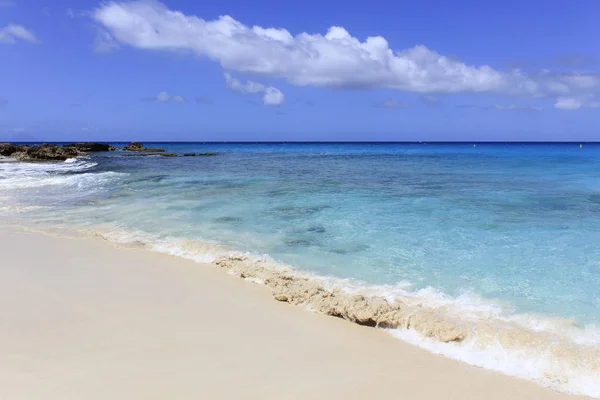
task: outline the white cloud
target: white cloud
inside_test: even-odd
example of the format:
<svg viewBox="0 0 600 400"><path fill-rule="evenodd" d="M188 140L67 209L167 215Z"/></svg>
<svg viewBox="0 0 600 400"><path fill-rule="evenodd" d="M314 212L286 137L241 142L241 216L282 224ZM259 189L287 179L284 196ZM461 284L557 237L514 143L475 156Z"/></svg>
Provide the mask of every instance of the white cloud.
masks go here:
<svg viewBox="0 0 600 400"><path fill-rule="evenodd" d="M226 72L224 75L226 82L226 87L233 91L245 94L250 94L263 93L263 105L280 105L284 102L285 98L284 94L277 88L270 86L265 86L264 84L252 81L248 81L243 83Z"/></svg>
<svg viewBox="0 0 600 400"><path fill-rule="evenodd" d="M581 108L583 104L580 100L573 98L572 98L561 97L557 99L555 104L555 108L559 109L568 110L572 110Z"/></svg>
<svg viewBox="0 0 600 400"><path fill-rule="evenodd" d="M515 104L505 105L496 104L495 107L497 110L504 111L519 111L538 112L543 111L543 108L538 106L530 106L528 105L524 106L520 106Z"/></svg>
<svg viewBox="0 0 600 400"><path fill-rule="evenodd" d="M233 91L244 93L259 93L265 91L265 87L263 84L252 81L247 81L245 84L233 77L228 73L224 73L227 88Z"/></svg>
<svg viewBox="0 0 600 400"><path fill-rule="evenodd" d="M399 100L393 99L387 99L379 103L375 104L375 107L389 109L400 109L408 107L408 103L397 101Z"/></svg>
<svg viewBox="0 0 600 400"><path fill-rule="evenodd" d="M283 93L279 90L273 87L270 87L266 88L265 93L263 97L263 103L266 105L281 105L284 101L285 98Z"/></svg>
<svg viewBox="0 0 600 400"><path fill-rule="evenodd" d="M160 92L156 97L156 102L168 102L170 101L170 97L168 93L166 92Z"/></svg>
<svg viewBox="0 0 600 400"><path fill-rule="evenodd" d="M501 71L486 65L470 65L439 53L421 45L398 51L393 51L384 37L372 36L363 41L353 36L342 27L333 26L325 33L302 33L294 35L282 28L267 28L245 25L229 16L208 20L168 9L164 4L153 0L103 3L91 16L108 31L117 42L145 50L185 51L207 57L218 62L227 70L283 79L295 85L304 86L351 88L388 88L423 93L489 92L538 98L544 97L579 96L600 91L600 77L593 74L558 74L543 70L535 74L527 74L519 70Z"/></svg>
<svg viewBox="0 0 600 400"><path fill-rule="evenodd" d="M165 103L169 103L171 102L176 103L185 103L186 101L184 97L178 95L174 96L169 95L169 93L164 91L159 93L154 97L149 97L141 99L144 101L150 102Z"/></svg>
<svg viewBox="0 0 600 400"><path fill-rule="evenodd" d="M26 41L37 44L38 40L34 34L30 31L20 25L10 24L5 27L0 29L0 43L6 43L13 44L20 40Z"/></svg>
<svg viewBox="0 0 600 400"><path fill-rule="evenodd" d="M565 110L576 110L584 108L600 108L600 102L595 100L594 100L593 96L588 96L586 97L559 97L556 101L554 107L558 109Z"/></svg>

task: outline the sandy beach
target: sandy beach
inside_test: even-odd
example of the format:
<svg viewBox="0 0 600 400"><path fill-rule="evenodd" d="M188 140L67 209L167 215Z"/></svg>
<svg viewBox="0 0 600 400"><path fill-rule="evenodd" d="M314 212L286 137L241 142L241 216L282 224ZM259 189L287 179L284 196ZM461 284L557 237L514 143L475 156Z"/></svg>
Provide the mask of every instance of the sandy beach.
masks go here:
<svg viewBox="0 0 600 400"><path fill-rule="evenodd" d="M415 399L546 399L577 398L542 388L531 382L503 375L434 355L394 338L383 330L355 325L343 320L308 312L302 308L274 301L265 288L230 276L215 267L143 250L121 248L98 239L62 237L3 226L0 231L3 260L0 269L0 399L196 399L200 398L289 399L355 399L392 396Z"/></svg>

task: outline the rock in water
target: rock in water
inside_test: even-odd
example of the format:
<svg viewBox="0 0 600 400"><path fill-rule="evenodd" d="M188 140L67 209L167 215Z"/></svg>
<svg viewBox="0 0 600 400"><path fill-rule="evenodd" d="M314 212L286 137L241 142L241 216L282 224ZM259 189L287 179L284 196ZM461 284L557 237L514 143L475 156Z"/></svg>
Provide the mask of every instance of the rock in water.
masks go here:
<svg viewBox="0 0 600 400"><path fill-rule="evenodd" d="M81 154L75 148L67 147L61 147L55 144L44 144L37 146L32 146L12 154L15 157L23 161L62 161L76 157Z"/></svg>
<svg viewBox="0 0 600 400"><path fill-rule="evenodd" d="M127 145L122 149L126 151L143 152L164 152L165 150L161 148L145 148L142 142L131 142L131 143Z"/></svg>
<svg viewBox="0 0 600 400"><path fill-rule="evenodd" d="M84 152L101 152L112 151L116 148L106 143L90 142L80 142L76 143L66 144L62 146L65 148L74 148L79 151Z"/></svg>
<svg viewBox="0 0 600 400"><path fill-rule="evenodd" d="M15 153L27 151L25 150L30 146L24 145L19 145L11 143L0 143L0 155L3 156L7 157L11 156Z"/></svg>
<svg viewBox="0 0 600 400"><path fill-rule="evenodd" d="M126 145L123 149L127 151L141 151L143 147L143 143L139 142L131 142L130 144Z"/></svg>

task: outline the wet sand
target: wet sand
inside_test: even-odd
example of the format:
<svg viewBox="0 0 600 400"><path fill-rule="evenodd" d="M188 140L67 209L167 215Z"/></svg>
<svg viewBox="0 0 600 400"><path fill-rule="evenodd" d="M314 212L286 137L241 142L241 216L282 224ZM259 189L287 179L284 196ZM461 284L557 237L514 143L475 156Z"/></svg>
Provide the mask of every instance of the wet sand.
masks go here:
<svg viewBox="0 0 600 400"><path fill-rule="evenodd" d="M435 355L394 338L385 331L306 311L301 307L274 301L270 292L263 287L233 278L219 268L144 250L121 248L102 240L87 238L76 239L38 233L11 227L0 228L0 399L15 399L277 399L359 399L376 397L422 399L544 399L579 398L554 392L527 381L506 376Z"/></svg>

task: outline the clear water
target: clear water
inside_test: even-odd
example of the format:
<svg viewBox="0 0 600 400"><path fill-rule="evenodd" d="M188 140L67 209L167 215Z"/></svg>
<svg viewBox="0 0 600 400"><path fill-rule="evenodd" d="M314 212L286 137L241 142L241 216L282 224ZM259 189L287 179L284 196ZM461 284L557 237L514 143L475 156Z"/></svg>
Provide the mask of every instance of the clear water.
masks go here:
<svg viewBox="0 0 600 400"><path fill-rule="evenodd" d="M455 297L468 293L522 313L574 319L581 327L600 324L600 144L569 144L429 144L150 144L174 153L217 152L215 157L124 157L121 152L99 154L70 163L48 165L0 162L0 205L5 204L3 212L44 223L100 224L157 235L211 241L251 253L265 254L301 270L328 276L354 279L370 284L410 284L414 289L431 288Z"/></svg>

